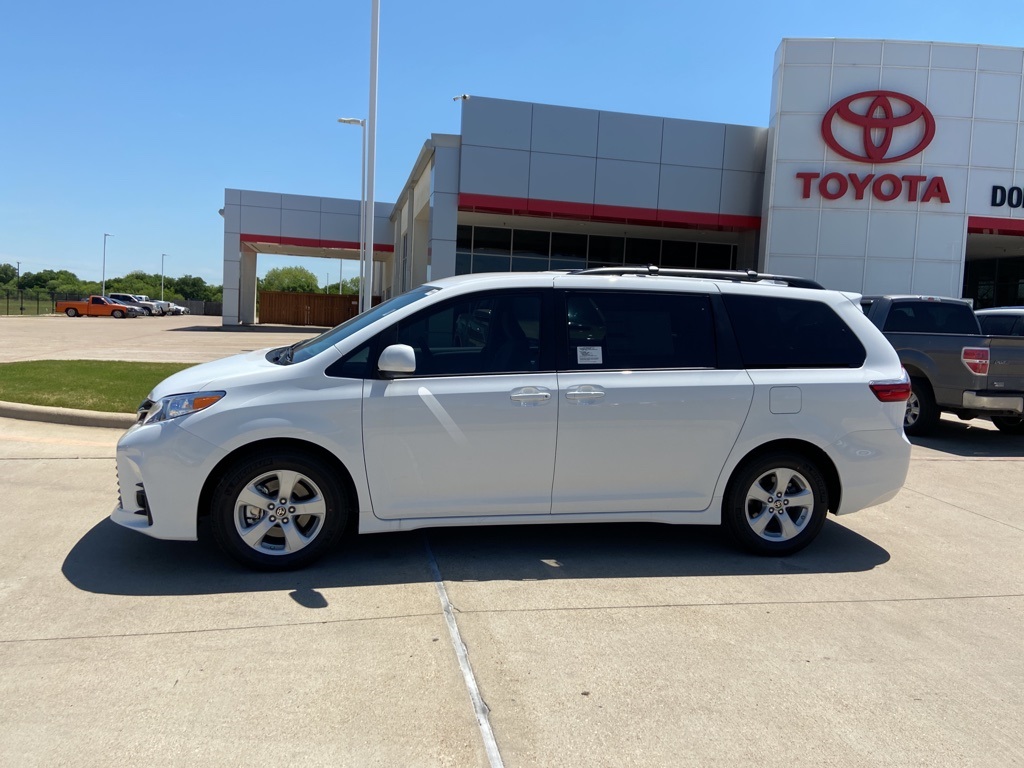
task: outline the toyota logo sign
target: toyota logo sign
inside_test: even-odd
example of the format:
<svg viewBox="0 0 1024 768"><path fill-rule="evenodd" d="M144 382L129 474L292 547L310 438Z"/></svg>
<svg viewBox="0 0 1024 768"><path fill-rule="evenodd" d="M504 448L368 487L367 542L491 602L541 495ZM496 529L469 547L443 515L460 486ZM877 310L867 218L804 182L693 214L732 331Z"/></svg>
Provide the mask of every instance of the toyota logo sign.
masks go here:
<svg viewBox="0 0 1024 768"><path fill-rule="evenodd" d="M924 104L910 96L892 91L877 90L857 93L835 103L825 114L821 126L821 133L826 144L839 155L849 159L867 163L892 163L907 159L923 151L935 136L935 118Z"/></svg>

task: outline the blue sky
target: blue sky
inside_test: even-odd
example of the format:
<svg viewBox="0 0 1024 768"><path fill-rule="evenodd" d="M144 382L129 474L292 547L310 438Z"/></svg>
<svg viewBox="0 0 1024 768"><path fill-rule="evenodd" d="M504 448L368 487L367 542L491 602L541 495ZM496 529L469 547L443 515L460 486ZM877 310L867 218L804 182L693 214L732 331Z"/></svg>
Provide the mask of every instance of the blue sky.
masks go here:
<svg viewBox="0 0 1024 768"><path fill-rule="evenodd" d="M100 280L103 234L108 231L107 278L137 269L158 273L163 252L168 276L198 275L214 285L222 282L222 220L217 214L226 187L358 199L360 130L335 123L338 116L365 117L368 107L370 0L276 2L217 0L169 2L8 2L0 15L0 263L21 261L22 270L68 269L87 279ZM459 133L460 107L451 97L462 93L597 109L766 126L774 52L783 37L883 38L1024 46L1024 24L1011 3L901 2L814 3L601 1L381 0L376 197L391 202L403 186L419 150L431 133ZM263 256L259 269L300 263L325 279L324 261Z"/></svg>

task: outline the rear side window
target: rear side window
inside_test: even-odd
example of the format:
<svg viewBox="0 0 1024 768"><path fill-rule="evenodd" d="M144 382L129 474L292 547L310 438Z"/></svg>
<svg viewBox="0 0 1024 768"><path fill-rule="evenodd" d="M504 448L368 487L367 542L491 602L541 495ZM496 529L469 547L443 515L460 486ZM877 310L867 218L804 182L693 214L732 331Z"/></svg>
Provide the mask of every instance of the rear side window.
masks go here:
<svg viewBox="0 0 1024 768"><path fill-rule="evenodd" d="M1004 336L1015 335L1019 335L1019 328L1015 333L1015 326L1018 321L1018 317L1011 315L978 315L978 319L982 329L982 333L986 335L1000 335Z"/></svg>
<svg viewBox="0 0 1024 768"><path fill-rule="evenodd" d="M865 361L866 353L857 336L828 305L815 301L758 296L728 295L723 297L737 340L745 368L783 368L860 367Z"/></svg>
<svg viewBox="0 0 1024 768"><path fill-rule="evenodd" d="M566 325L569 370L606 369L622 370L676 368L712 368L716 366L715 338L708 296L686 294L614 292L581 292L566 293Z"/></svg>
<svg viewBox="0 0 1024 768"><path fill-rule="evenodd" d="M969 335L978 333L978 324L972 309L964 304L921 301L910 303L894 302L889 311L883 330L889 332L934 333Z"/></svg>

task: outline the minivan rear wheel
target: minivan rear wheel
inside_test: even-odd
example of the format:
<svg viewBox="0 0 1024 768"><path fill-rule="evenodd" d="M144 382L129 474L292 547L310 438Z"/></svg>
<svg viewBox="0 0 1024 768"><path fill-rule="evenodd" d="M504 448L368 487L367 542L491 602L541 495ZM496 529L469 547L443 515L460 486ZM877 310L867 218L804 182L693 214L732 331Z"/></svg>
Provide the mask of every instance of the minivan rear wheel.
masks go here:
<svg viewBox="0 0 1024 768"><path fill-rule="evenodd" d="M818 534L823 526L829 503L827 485L821 472L813 461L797 453L779 451L757 457L741 465L734 474L727 489L723 505L723 523L737 542L744 548L757 554L778 556L791 554L807 546Z"/></svg>
<svg viewBox="0 0 1024 768"><path fill-rule="evenodd" d="M336 479L336 473L316 456L298 451L266 451L241 458L226 470L212 497L211 520L214 537L227 554L248 567L260 570L277 571L304 567L319 558L336 545L345 527L349 505L347 497Z"/></svg>

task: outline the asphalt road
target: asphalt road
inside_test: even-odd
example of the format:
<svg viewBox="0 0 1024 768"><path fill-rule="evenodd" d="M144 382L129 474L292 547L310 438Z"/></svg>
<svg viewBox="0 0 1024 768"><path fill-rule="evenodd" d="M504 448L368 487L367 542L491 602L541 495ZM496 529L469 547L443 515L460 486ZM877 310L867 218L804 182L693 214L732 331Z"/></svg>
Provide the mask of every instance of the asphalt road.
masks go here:
<svg viewBox="0 0 1024 768"><path fill-rule="evenodd" d="M760 558L738 553L717 529L630 525L454 529L358 537L309 570L288 574L250 574L227 561L211 542L159 542L117 527L105 518L115 503L114 450L119 431L0 419L0 470L12 495L1 511L7 543L0 572L0 766L102 765L601 766L1024 766L1024 587L1024 502L1024 439L1001 435L984 422L945 421L938 437L916 441L907 487L890 503L829 522L815 545L791 558ZM269 346L253 335L226 332L239 348ZM474 685L486 706L474 711ZM464 644L465 670L453 629Z"/></svg>

